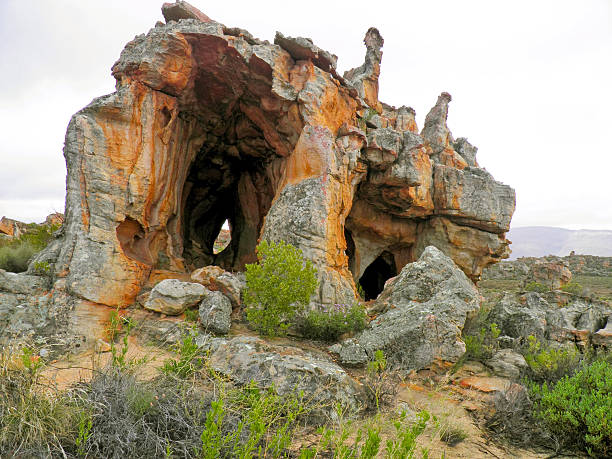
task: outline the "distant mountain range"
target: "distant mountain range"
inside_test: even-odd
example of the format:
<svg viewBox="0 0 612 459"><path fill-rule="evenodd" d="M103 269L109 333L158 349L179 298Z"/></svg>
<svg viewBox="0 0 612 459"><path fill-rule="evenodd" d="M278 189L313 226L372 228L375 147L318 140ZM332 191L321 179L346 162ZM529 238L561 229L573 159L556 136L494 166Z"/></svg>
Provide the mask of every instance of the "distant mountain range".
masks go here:
<svg viewBox="0 0 612 459"><path fill-rule="evenodd" d="M532 257L539 257L548 255L567 256L572 250L577 254L603 256L612 256L612 231L606 230L569 230L555 227L537 226L512 228L506 237L512 241L511 247L512 251L510 259L514 259L527 256Z"/></svg>

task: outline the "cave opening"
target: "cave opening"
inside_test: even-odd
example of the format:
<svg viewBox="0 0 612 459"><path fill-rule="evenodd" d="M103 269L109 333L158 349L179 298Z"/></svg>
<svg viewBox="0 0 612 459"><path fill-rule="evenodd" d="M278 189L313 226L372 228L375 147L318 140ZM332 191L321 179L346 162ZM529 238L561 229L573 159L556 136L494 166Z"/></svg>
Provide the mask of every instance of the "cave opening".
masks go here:
<svg viewBox="0 0 612 459"><path fill-rule="evenodd" d="M216 128L218 135L209 135L192 162L184 184L182 196L182 255L187 268L191 270L210 265L216 265L230 271L242 271L245 264L256 261L255 249L264 218L270 208L274 194L274 188L270 174L275 156L272 149L257 126L238 111Z"/></svg>
<svg viewBox="0 0 612 459"><path fill-rule="evenodd" d="M227 247L231 241L231 232L228 219L223 224L221 229L217 237L214 242L213 249L213 253L216 255L223 251Z"/></svg>
<svg viewBox="0 0 612 459"><path fill-rule="evenodd" d="M378 256L365 270L359 281L365 295L366 302L377 298L384 288L385 283L388 279L397 275L397 270L393 255L389 252L385 251Z"/></svg>

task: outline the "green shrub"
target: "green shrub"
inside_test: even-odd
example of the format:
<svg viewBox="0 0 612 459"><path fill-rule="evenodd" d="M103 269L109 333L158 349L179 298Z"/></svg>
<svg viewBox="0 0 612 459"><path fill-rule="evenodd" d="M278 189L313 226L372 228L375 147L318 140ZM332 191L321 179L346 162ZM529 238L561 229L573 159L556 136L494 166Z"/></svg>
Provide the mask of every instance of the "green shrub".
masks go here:
<svg viewBox="0 0 612 459"><path fill-rule="evenodd" d="M553 386L548 386L545 382L542 386L532 385L532 393L536 399L534 411L535 418L541 421L551 433L563 440L565 446L573 446L584 448L591 456L600 457L609 457L612 453L612 365L605 361L601 360L594 362L571 376L565 376Z"/></svg>
<svg viewBox="0 0 612 459"><path fill-rule="evenodd" d="M186 378L191 376L197 371L203 368L205 361L205 356L203 352L199 347L195 341L194 333L190 333L183 336L181 342L176 345L175 349L178 355L178 359L167 359L164 363L162 370L166 375L173 375L180 378Z"/></svg>
<svg viewBox="0 0 612 459"><path fill-rule="evenodd" d="M565 376L573 374L579 366L581 361L581 356L575 349L563 348L545 347L531 334L528 338L528 349L523 353L529 369L527 375L530 380L540 383L548 383L555 382Z"/></svg>
<svg viewBox="0 0 612 459"><path fill-rule="evenodd" d="M490 359L499 348L497 340L501 333L499 328L496 323L491 323L486 326L481 326L477 334L465 334L463 337L466 349L465 359L472 359L482 361Z"/></svg>
<svg viewBox="0 0 612 459"><path fill-rule="evenodd" d="M324 305L319 309L308 311L298 318L297 324L298 330L304 337L331 342L336 341L343 333L360 331L364 329L367 322L367 315L362 304L357 303L352 305L340 304L336 304L332 306Z"/></svg>
<svg viewBox="0 0 612 459"><path fill-rule="evenodd" d="M26 271L28 266L28 262L37 251L29 243L22 243L24 244L19 244L2 247L0 249L0 268L10 272L15 272L17 273Z"/></svg>
<svg viewBox="0 0 612 459"><path fill-rule="evenodd" d="M269 336L284 335L289 327L294 324L295 315L303 312L318 285L315 269L310 261L305 261L300 250L284 242L274 243L263 241L257 248L258 264L246 264L246 281L247 285L244 294L247 318L260 334Z"/></svg>
<svg viewBox="0 0 612 459"><path fill-rule="evenodd" d="M580 284L576 282L571 282L561 287L561 290L570 293L577 295L582 295L584 290L583 286Z"/></svg>
<svg viewBox="0 0 612 459"><path fill-rule="evenodd" d="M545 286L544 284L534 281L528 283L524 286L526 291L531 291L540 293L544 293L549 291L550 289Z"/></svg>

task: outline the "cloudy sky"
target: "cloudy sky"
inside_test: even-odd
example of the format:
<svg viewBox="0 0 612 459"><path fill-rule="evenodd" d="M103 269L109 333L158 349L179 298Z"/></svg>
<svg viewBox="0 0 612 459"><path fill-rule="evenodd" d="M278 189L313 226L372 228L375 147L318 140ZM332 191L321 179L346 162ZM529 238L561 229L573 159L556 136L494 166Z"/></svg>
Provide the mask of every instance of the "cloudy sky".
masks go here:
<svg viewBox="0 0 612 459"><path fill-rule="evenodd" d="M191 1L212 18L227 25L245 28L260 38L272 41L277 29L286 35L311 37L317 45L338 55L340 71L362 64L364 54L363 35L370 26L377 26L385 40L379 98L393 105L410 105L416 110L419 126L442 90L453 94L448 123L455 137L465 136L479 148L478 161L499 180L517 189L517 208L512 226L540 225L612 230L612 149L609 138L612 131L612 0L414 1L311 1L299 3L283 1ZM0 189L0 214L26 221L41 221L51 211L64 211L65 167L62 151L64 134L71 115L96 97L114 91L114 81L109 72L125 43L162 19L159 0L0 0Z"/></svg>

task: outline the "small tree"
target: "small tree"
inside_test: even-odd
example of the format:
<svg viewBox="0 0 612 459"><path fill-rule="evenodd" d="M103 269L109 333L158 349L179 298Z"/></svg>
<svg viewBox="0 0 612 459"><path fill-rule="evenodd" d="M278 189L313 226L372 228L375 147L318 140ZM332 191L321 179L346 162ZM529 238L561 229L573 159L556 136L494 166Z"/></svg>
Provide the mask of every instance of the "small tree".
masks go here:
<svg viewBox="0 0 612 459"><path fill-rule="evenodd" d="M308 304L311 296L315 291L318 285L316 271L311 262L304 259L301 251L293 246L282 241L278 243L262 241L257 248L258 264L246 264L246 281L247 285L244 296L247 307L246 312L247 318L262 335L272 336L285 334L288 327L292 325L296 314L303 311Z"/></svg>

